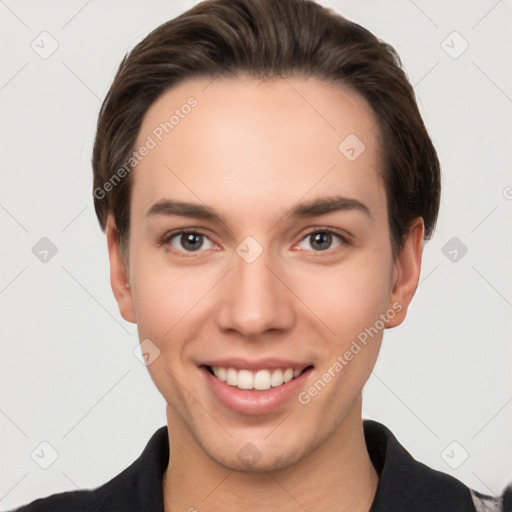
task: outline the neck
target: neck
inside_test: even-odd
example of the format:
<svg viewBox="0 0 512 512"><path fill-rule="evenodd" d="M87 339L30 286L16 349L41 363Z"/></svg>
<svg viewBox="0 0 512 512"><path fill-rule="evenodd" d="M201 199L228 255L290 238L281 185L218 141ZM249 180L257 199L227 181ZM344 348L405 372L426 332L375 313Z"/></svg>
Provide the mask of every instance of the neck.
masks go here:
<svg viewBox="0 0 512 512"><path fill-rule="evenodd" d="M173 429L169 428L170 461L163 478L164 512L190 511L211 512L230 510L258 511L267 510L286 512L309 510L351 512L369 512L378 486L378 475L371 462L366 446L361 416L361 400L359 399L335 433L326 441L294 465L277 471L243 472L229 469L219 464L208 456L195 441L185 426L168 410L168 425L172 425Z"/></svg>

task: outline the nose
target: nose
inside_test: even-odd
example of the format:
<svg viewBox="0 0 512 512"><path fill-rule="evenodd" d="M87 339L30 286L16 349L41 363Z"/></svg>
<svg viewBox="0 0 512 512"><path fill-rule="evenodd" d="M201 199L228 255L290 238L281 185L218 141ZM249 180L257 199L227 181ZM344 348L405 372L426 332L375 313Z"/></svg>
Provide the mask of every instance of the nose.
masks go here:
<svg viewBox="0 0 512 512"><path fill-rule="evenodd" d="M294 297L287 286L285 273L272 264L264 251L255 261L249 263L235 253L233 261L234 267L224 281L216 314L218 326L225 331L235 331L248 338L256 338L269 331L285 331L292 328L296 320Z"/></svg>

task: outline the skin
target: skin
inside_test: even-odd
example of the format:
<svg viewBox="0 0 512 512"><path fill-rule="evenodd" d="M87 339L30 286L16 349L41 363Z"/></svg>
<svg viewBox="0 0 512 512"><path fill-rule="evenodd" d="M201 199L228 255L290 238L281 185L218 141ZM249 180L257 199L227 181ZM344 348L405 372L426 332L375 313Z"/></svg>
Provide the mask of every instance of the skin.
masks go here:
<svg viewBox="0 0 512 512"><path fill-rule="evenodd" d="M166 401L171 458L163 479L165 511L277 510L282 511L314 510L369 511L379 480L365 446L361 415L361 392L375 364L381 344L382 330L305 406L294 398L272 413L257 415L240 414L219 403L197 366L200 361L224 357L262 358L271 357L310 362L314 366L303 388L307 390L350 346L355 337L398 303L402 309L384 325L390 329L403 321L419 280L424 228L421 217L413 221L403 249L395 260L392 255L385 190L381 176L378 128L370 107L361 96L340 86L300 77L262 81L247 77L188 80L169 90L152 105L144 117L137 144L141 145L156 127L193 95L199 103L133 170L130 234L126 264L121 256L112 216L107 225L112 287L123 318L137 323L140 339L149 338L162 352L148 367L152 379ZM369 212L354 208L300 219L287 215L296 204L333 196L349 197L366 205ZM221 219L192 218L175 215L146 215L151 206L163 199L191 202L214 209ZM201 250L185 252L179 236L161 241L168 232L185 228L206 235ZM355 134L367 147L355 161L349 161L337 147L350 134ZM253 263L247 263L235 250L248 235L254 238L264 251ZM248 441L255 445L262 456L248 469L236 455ZM309 231L323 232L326 227L336 231L331 244L318 249Z"/></svg>

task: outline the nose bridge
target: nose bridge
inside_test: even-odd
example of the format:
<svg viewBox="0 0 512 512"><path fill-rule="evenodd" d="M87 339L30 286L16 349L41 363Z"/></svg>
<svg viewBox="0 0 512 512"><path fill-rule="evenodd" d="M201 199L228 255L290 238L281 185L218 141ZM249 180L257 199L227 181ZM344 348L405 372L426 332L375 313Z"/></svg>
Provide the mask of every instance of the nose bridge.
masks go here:
<svg viewBox="0 0 512 512"><path fill-rule="evenodd" d="M250 240L248 246L240 245L234 258L234 266L228 277L224 289L224 293L217 312L219 325L222 329L235 330L248 337L253 337L272 329L282 330L290 327L294 321L293 297L289 294L281 281L275 277L279 272L268 251L261 251L255 258L254 247L250 247ZM251 253L251 257L246 256Z"/></svg>

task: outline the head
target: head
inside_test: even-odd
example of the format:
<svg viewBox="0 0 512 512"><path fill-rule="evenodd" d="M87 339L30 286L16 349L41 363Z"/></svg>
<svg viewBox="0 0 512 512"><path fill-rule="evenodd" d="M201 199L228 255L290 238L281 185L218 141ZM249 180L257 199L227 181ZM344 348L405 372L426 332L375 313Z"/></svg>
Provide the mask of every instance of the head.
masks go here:
<svg viewBox="0 0 512 512"><path fill-rule="evenodd" d="M413 91L393 49L360 26L308 0L211 0L200 4L154 30L124 58L100 111L93 157L95 207L101 227L107 232L113 290L124 318L137 324L141 341L148 338L161 354L147 368L166 401L175 425L213 459L228 467L243 467L237 451L249 441L262 449L257 469L289 466L328 440L359 410L361 391L377 358L383 330L401 324L417 286L423 243L433 233L439 205L440 183L438 159L417 107ZM295 399L270 410L229 407L210 388L212 363L230 365L234 361L244 365L290 366L303 371Z"/></svg>

